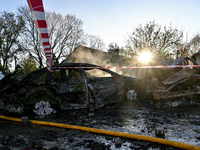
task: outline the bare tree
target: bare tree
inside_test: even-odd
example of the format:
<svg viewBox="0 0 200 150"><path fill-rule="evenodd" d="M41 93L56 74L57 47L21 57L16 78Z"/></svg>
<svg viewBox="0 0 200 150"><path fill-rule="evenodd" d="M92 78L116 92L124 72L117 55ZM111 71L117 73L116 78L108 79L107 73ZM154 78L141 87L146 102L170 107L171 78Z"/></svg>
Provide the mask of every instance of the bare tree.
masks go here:
<svg viewBox="0 0 200 150"><path fill-rule="evenodd" d="M105 48L105 44L101 38L97 35L90 35L86 34L85 37L86 38L85 41L85 43L86 41L85 46L95 49L102 50Z"/></svg>
<svg viewBox="0 0 200 150"><path fill-rule="evenodd" d="M183 32L173 28L171 25L168 27L164 26L162 29L162 26L157 24L153 21L146 24L144 26L140 24L131 34L129 34L126 40L126 47L130 56L132 57L136 56L137 58L138 53L139 53L144 50L147 50L153 53L158 57L156 58L165 59L171 59L175 54L174 49L179 45L182 40L183 34Z"/></svg>
<svg viewBox="0 0 200 150"><path fill-rule="evenodd" d="M45 57L44 53L39 36L38 32L33 19L32 15L28 6L26 5L22 6L21 5L18 9L18 13L20 14L25 22L25 30L21 36L21 38L20 42L22 46L22 49L27 53L29 57L33 59L38 63L40 68L43 68L45 63Z"/></svg>
<svg viewBox="0 0 200 150"><path fill-rule="evenodd" d="M175 50L177 53L177 54L176 58L182 56L187 56L192 57L192 56L194 53L199 51L200 49L200 34L198 33L197 32L195 36L194 34L194 37L188 42L187 38L186 41L181 44L178 46L177 47Z"/></svg>
<svg viewBox="0 0 200 150"><path fill-rule="evenodd" d="M0 67L3 71L4 73L7 72L7 73L9 72L9 68L11 64L11 63L16 57L17 53L21 51L21 49L19 43L19 36L22 31L23 31L24 23L24 22L21 16L20 15L16 15L13 13L9 13L4 11L4 12L1 13L0 20L0 60Z"/></svg>
<svg viewBox="0 0 200 150"><path fill-rule="evenodd" d="M49 11L46 11L46 17L47 23L50 39L51 46L53 57L53 61L55 61L57 63L66 55L70 53L79 45L83 42L83 30L82 28L83 22L74 15L61 15L61 14Z"/></svg>
<svg viewBox="0 0 200 150"><path fill-rule="evenodd" d="M51 43L52 59L53 63L59 63L63 58L74 50L74 48L81 44L83 35L83 31L82 26L83 22L81 20L77 19L75 15L61 15L61 14L49 11L45 11L46 18L49 35L50 45ZM30 57L31 58L35 60L39 65L40 68L44 67L44 64L46 64L45 59L46 61L45 56L39 36L32 16L28 6L26 5L18 8L18 13L23 16L24 21L25 19L26 25L26 29L22 37L21 38L21 42L23 46L23 49L26 50Z"/></svg>
<svg viewBox="0 0 200 150"><path fill-rule="evenodd" d="M118 45L116 44L118 43L110 43L108 46L108 52L111 53L119 55L120 49Z"/></svg>

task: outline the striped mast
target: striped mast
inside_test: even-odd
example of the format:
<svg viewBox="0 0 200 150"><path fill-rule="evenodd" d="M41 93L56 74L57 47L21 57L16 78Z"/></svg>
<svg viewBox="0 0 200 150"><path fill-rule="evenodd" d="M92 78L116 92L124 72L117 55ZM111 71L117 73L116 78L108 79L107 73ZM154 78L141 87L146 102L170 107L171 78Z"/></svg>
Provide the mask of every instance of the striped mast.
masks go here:
<svg viewBox="0 0 200 150"><path fill-rule="evenodd" d="M47 27L45 15L44 10L43 4L42 0L27 0L28 4L30 9L38 31L40 38L42 42L42 44L45 54L49 68L47 69L50 69L52 65L51 48L50 49L49 37Z"/></svg>

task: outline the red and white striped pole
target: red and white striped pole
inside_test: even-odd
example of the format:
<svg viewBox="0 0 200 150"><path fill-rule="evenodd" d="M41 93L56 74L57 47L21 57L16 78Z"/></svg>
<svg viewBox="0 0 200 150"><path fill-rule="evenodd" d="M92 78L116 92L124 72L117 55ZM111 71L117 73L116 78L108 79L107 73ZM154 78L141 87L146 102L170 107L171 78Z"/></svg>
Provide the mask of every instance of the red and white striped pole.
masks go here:
<svg viewBox="0 0 200 150"><path fill-rule="evenodd" d="M47 61L49 67L51 67L48 69L51 69L52 63L51 50L49 41L49 37L47 27L45 15L44 10L43 4L42 0L27 0L29 6L31 11L37 28L40 38L42 42L43 47Z"/></svg>

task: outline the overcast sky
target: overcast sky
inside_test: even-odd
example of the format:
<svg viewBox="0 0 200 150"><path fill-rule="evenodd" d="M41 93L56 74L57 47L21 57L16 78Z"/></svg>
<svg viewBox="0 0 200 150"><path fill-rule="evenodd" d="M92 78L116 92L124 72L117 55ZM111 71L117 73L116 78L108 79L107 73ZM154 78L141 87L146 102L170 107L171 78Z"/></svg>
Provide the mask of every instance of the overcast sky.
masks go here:
<svg viewBox="0 0 200 150"><path fill-rule="evenodd" d="M67 14L72 14L83 21L83 26L85 33L93 35L99 35L107 45L112 42L116 42L120 46L125 46L124 39L126 34L132 31L140 24L144 24L150 21L155 20L156 23L168 26L171 23L175 27L182 29L189 34L189 37L192 37L195 33L200 31L200 21L199 17L200 13L200 0L43 0L44 8L47 10L55 11L64 15ZM0 11L11 11L16 12L18 6L28 3L26 0L0 0L1 4L0 7Z"/></svg>

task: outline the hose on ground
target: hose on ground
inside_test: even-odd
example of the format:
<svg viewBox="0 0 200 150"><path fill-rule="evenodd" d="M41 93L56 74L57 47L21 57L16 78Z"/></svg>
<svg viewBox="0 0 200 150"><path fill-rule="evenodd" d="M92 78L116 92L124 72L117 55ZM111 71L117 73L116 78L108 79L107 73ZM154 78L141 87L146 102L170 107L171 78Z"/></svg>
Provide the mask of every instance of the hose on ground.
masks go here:
<svg viewBox="0 0 200 150"><path fill-rule="evenodd" d="M183 143L172 141L164 139L152 137L141 135L125 133L112 131L99 129L86 127L79 126L66 124L50 122L39 121L35 120L28 120L29 123L33 124L49 126L58 127L63 128L74 129L91 132L93 133L102 134L113 136L115 136L129 138L135 139L157 143L170 146L179 148L183 149L194 150L200 150L200 147ZM0 115L0 118L12 121L21 122L21 119L12 117L8 117L6 116Z"/></svg>

